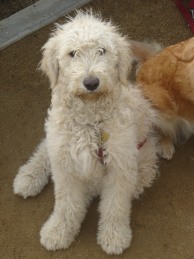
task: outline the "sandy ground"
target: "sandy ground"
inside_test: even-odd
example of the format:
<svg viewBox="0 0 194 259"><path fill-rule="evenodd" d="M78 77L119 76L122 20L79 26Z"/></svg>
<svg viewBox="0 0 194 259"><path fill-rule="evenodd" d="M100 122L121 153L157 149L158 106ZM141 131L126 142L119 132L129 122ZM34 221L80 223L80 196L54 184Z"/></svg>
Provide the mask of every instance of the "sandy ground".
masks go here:
<svg viewBox="0 0 194 259"><path fill-rule="evenodd" d="M1 106L0 113L1 122L0 127L0 163L1 167L0 180L1 184L0 191L0 259L48 259L52 258L79 259L94 259L119 258L142 259L194 259L194 139L189 140L187 144L177 148L176 156L170 161L160 161L160 174L152 187L146 191L142 197L133 203L131 222L133 233L133 240L130 248L122 256L107 256L96 243L96 234L99 215L97 211L98 200L94 201L88 212L80 233L76 240L69 249L55 252L48 252L39 244L39 230L51 212L54 204L53 191L53 184L49 183L45 189L39 196L25 200L18 196L14 196L12 189L12 183L18 169L28 158L44 134L44 121L50 98L50 92L47 79L36 69L41 57L40 49L47 39L53 25L50 25L4 50L0 52L0 102ZM167 0L138 0L134 1L126 0L115 1L109 0L97 0L88 5L101 12L105 18L111 18L120 25L124 33L128 34L132 39L142 40L146 38L158 40L166 45L172 44L191 37L191 33L173 1Z"/></svg>

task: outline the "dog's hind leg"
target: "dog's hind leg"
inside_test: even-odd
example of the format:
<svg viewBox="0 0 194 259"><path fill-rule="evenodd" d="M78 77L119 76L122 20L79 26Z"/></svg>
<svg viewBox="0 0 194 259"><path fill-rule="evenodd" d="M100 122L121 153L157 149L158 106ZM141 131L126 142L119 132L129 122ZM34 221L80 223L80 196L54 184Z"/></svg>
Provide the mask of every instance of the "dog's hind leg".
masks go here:
<svg viewBox="0 0 194 259"><path fill-rule="evenodd" d="M168 136L162 135L160 140L158 148L158 152L159 156L165 159L170 160L172 159L174 152L175 154L175 149L174 144L172 138Z"/></svg>
<svg viewBox="0 0 194 259"><path fill-rule="evenodd" d="M49 177L51 174L51 168L47 152L46 145L46 140L43 140L39 145L37 149L27 163L20 167L20 168L17 175L14 180L13 185L14 193L22 196L26 198L30 196L35 196L41 192L41 191L48 182Z"/></svg>

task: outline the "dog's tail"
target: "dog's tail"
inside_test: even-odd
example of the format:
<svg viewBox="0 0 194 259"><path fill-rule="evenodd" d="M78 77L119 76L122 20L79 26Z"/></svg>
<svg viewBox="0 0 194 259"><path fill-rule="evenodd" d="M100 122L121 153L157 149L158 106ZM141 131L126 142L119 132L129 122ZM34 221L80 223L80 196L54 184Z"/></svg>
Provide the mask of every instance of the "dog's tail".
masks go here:
<svg viewBox="0 0 194 259"><path fill-rule="evenodd" d="M164 47L160 44L156 42L152 41L152 42L145 41L141 42L132 40L130 40L132 53L132 61L134 65L130 75L131 80L137 80L135 79L141 68L144 62L146 62L148 59L162 51Z"/></svg>
<svg viewBox="0 0 194 259"><path fill-rule="evenodd" d="M160 44L156 42L153 41L153 42L144 41L144 42L135 41L131 40L130 43L131 43L131 47L133 55L133 60L137 62L138 63L142 63L144 62L152 56L157 54L157 53L161 52L164 47Z"/></svg>

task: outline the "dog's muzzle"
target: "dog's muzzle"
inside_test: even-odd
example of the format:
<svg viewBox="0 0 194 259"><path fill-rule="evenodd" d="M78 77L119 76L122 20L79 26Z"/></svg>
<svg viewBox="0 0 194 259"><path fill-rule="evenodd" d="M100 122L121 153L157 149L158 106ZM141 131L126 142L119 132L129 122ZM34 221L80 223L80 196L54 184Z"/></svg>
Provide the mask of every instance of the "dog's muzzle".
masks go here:
<svg viewBox="0 0 194 259"><path fill-rule="evenodd" d="M88 89L90 91L94 91L98 87L100 82L98 78L96 77L88 77L90 78L85 78L83 82L83 83L87 90Z"/></svg>

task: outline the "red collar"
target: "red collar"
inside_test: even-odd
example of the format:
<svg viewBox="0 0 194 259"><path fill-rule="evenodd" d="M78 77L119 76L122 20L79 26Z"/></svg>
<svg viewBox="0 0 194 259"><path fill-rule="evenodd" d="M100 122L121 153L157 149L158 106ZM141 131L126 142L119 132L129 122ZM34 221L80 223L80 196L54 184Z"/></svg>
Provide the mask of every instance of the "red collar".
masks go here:
<svg viewBox="0 0 194 259"><path fill-rule="evenodd" d="M103 165L105 165L104 158L104 151L106 150L101 147L99 147L97 151L97 156L99 157L100 161Z"/></svg>
<svg viewBox="0 0 194 259"><path fill-rule="evenodd" d="M142 148L140 147L144 147L142 146L146 143L147 139L146 137L144 140L137 145L137 148L138 150Z"/></svg>

